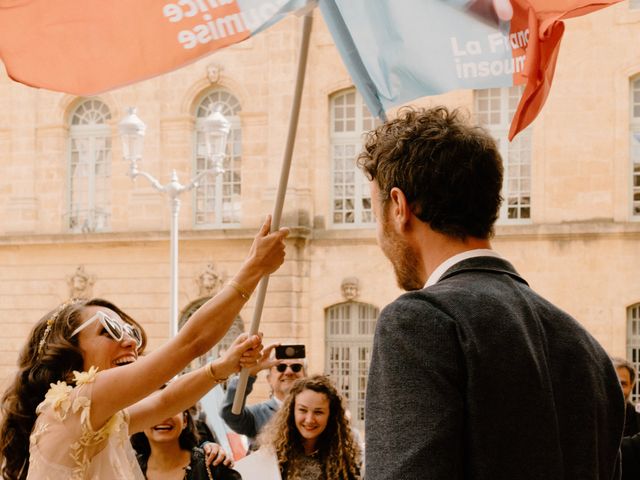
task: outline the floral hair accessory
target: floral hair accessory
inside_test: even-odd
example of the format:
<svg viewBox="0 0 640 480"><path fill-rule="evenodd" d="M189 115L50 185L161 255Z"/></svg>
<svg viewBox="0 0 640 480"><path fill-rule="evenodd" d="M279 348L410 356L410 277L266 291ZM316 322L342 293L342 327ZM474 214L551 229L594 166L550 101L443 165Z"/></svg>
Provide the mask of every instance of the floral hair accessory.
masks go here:
<svg viewBox="0 0 640 480"><path fill-rule="evenodd" d="M58 307L58 308L47 321L47 326L41 337L38 347L38 354L41 354L44 348L48 336L57 318L63 309L64 310L67 306L77 303L77 299L72 299L65 302Z"/></svg>

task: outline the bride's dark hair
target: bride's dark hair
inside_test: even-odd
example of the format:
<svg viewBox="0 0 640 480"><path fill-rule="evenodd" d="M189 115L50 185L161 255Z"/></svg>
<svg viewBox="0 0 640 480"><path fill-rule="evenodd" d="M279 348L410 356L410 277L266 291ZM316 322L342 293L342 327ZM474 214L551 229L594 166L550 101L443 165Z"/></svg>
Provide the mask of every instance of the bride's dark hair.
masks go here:
<svg viewBox="0 0 640 480"><path fill-rule="evenodd" d="M2 422L0 426L0 458L2 465L0 472L5 480L26 480L29 463L29 440L36 418L36 408L43 400L51 384L60 381L72 382L72 371L83 371L83 357L78 345L77 337L70 338L71 333L82 323L81 312L86 306L98 306L108 308L115 312L125 321L139 328L142 333L143 343L139 351L142 352L146 343L146 336L142 327L129 316L109 301L97 298L89 300L73 300L65 303L48 313L36 323L19 355L18 370L12 383L2 396Z"/></svg>

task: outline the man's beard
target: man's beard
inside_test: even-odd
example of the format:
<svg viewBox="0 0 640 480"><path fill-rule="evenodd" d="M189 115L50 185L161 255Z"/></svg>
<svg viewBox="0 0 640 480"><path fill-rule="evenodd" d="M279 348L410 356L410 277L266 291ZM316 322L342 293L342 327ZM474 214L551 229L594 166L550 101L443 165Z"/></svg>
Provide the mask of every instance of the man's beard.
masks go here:
<svg viewBox="0 0 640 480"><path fill-rule="evenodd" d="M424 282L421 278L415 253L412 250L407 241L390 228L389 223L383 220L383 236L381 248L392 264L395 273L398 286L406 291L417 290L424 288Z"/></svg>

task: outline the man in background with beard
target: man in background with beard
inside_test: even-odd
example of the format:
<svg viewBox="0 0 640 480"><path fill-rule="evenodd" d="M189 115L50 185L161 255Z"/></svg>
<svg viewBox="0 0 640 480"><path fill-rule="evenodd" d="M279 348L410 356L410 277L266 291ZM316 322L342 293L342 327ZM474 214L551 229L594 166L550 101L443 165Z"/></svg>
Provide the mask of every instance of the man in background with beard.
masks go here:
<svg viewBox="0 0 640 480"><path fill-rule="evenodd" d="M468 125L458 112L439 107L427 110L407 110L370 133L358 161L371 181L371 197L377 221L378 245L393 264L399 286L408 292L383 309L376 328L366 401L366 480L457 480L506 480L619 479L619 450L624 418L624 404L615 369L605 351L585 329L567 314L536 294L508 261L491 249L490 241L501 201L503 166L495 142L483 129Z"/></svg>
<svg viewBox="0 0 640 480"><path fill-rule="evenodd" d="M277 359L271 358L271 353L281 343L274 343L265 347L260 361L253 367L249 368L249 376L241 412L237 415L232 412L233 405L239 380L238 376L231 377L227 388L225 398L219 412L220 416L234 432L248 437L250 451L256 450L258 446L256 437L281 406L292 385L298 379L306 376L305 359ZM246 399L253 389L258 373L263 370L268 370L266 378L271 388L271 395L268 400L252 405L246 405Z"/></svg>
<svg viewBox="0 0 640 480"><path fill-rule="evenodd" d="M636 410L635 406L631 399L631 395L636 382L637 373L634 366L628 361L619 357L613 357L612 361L617 373L625 401L625 422L623 436L634 436L640 432L640 415Z"/></svg>

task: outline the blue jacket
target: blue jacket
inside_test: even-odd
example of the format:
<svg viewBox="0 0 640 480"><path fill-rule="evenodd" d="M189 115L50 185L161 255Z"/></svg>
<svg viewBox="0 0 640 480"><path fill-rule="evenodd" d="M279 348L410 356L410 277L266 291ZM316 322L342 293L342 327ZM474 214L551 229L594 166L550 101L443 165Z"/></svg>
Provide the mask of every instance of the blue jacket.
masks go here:
<svg viewBox="0 0 640 480"><path fill-rule="evenodd" d="M279 408L278 402L273 397L266 401L254 405L246 406L246 401L247 397L251 392L257 377L249 377L245 394L242 411L239 415L234 415L231 411L238 384L238 377L236 376L229 381L225 398L220 411L220 416L232 430L249 438L249 445L252 450L255 445L255 439L258 434Z"/></svg>

